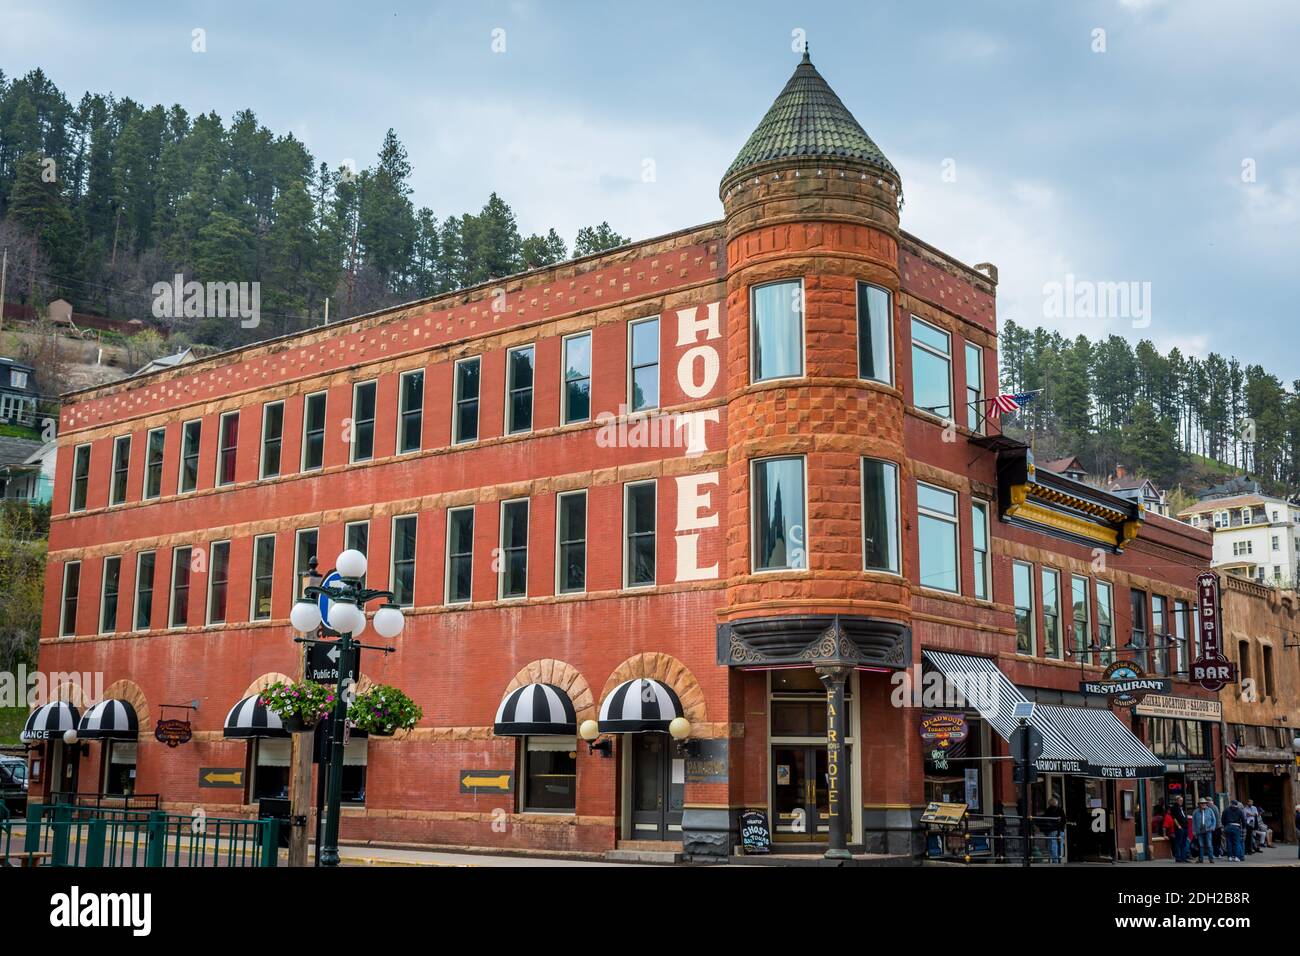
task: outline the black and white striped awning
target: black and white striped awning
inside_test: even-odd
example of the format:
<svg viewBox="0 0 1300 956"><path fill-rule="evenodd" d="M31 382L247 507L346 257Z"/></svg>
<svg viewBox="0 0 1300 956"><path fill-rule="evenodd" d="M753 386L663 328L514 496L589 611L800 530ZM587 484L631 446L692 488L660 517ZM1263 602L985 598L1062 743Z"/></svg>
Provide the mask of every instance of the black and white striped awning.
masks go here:
<svg viewBox="0 0 1300 956"><path fill-rule="evenodd" d="M1052 724L1084 758L1083 774L1089 776L1125 779L1163 776L1166 766L1108 709L1039 704L1035 710L1034 725Z"/></svg>
<svg viewBox="0 0 1300 956"><path fill-rule="evenodd" d="M520 687L508 694L499 706L492 731L499 736L552 735L576 735L577 729L575 708L565 691L550 683L531 683Z"/></svg>
<svg viewBox="0 0 1300 956"><path fill-rule="evenodd" d="M290 733L284 727L280 717L260 702L260 695L253 695L238 702L228 713L224 726L224 737L239 739L289 737Z"/></svg>
<svg viewBox="0 0 1300 956"><path fill-rule="evenodd" d="M601 706L598 723L601 733L668 732L670 721L684 716L680 699L670 687L660 681L639 677L620 684L607 696Z"/></svg>
<svg viewBox="0 0 1300 956"><path fill-rule="evenodd" d="M86 739L137 740L139 731L137 714L129 702L118 699L106 699L90 708L80 719L77 736Z"/></svg>
<svg viewBox="0 0 1300 956"><path fill-rule="evenodd" d="M30 714L20 735L21 741L34 741L60 739L66 731L76 729L79 718L79 713L76 707L66 701L54 701L39 707Z"/></svg>

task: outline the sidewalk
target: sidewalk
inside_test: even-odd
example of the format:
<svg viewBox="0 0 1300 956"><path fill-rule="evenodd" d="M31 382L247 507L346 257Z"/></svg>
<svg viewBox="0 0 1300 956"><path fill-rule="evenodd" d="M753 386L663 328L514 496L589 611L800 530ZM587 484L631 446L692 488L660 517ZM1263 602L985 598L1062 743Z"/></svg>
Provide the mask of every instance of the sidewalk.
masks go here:
<svg viewBox="0 0 1300 956"><path fill-rule="evenodd" d="M1217 858L1213 864L1208 863L1198 864L1194 860L1180 864L1171 859L1137 862L1132 865L1156 867L1204 868L1209 866L1231 868L1239 868L1245 866L1286 867L1300 867L1300 860L1297 856L1296 844L1280 844L1255 854L1246 856L1244 862L1232 862Z"/></svg>

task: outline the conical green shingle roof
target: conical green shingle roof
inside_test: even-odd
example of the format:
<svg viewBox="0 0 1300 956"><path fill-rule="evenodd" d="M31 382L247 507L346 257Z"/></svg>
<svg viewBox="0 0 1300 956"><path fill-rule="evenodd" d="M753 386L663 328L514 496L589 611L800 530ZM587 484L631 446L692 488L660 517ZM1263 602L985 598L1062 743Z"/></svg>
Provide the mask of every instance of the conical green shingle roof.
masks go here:
<svg viewBox="0 0 1300 956"><path fill-rule="evenodd" d="M786 85L724 175L723 183L744 170L775 159L792 158L818 158L859 160L898 176L895 169L812 64L807 51Z"/></svg>

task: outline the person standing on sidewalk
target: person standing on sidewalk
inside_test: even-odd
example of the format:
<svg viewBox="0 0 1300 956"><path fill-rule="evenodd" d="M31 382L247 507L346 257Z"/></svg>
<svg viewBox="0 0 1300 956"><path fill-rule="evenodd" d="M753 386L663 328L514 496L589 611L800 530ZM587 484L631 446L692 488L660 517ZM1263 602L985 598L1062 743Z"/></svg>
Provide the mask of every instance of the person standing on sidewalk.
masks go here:
<svg viewBox="0 0 1300 956"><path fill-rule="evenodd" d="M1173 844L1173 854L1176 862L1187 862L1189 857L1188 817L1184 804L1184 798L1180 795L1174 798L1169 811L1174 823Z"/></svg>
<svg viewBox="0 0 1300 956"><path fill-rule="evenodd" d="M1050 860L1053 864L1062 862L1062 834L1064 822L1064 814L1057 798L1052 796L1047 807L1042 811L1039 826L1047 837Z"/></svg>
<svg viewBox="0 0 1300 956"><path fill-rule="evenodd" d="M1258 807L1254 805L1253 799L1247 798L1242 809L1245 820L1245 851L1247 855L1257 852L1257 833L1262 821L1262 816Z"/></svg>
<svg viewBox="0 0 1300 956"><path fill-rule="evenodd" d="M1225 855L1229 861L1244 862L1244 842L1247 820L1241 804L1234 798L1224 812L1222 820L1225 833L1226 850Z"/></svg>
<svg viewBox="0 0 1300 956"><path fill-rule="evenodd" d="M1214 834L1219 822L1217 812L1206 798L1202 797L1198 802L1198 807L1192 815L1192 828L1198 852L1198 863L1208 861L1214 863Z"/></svg>

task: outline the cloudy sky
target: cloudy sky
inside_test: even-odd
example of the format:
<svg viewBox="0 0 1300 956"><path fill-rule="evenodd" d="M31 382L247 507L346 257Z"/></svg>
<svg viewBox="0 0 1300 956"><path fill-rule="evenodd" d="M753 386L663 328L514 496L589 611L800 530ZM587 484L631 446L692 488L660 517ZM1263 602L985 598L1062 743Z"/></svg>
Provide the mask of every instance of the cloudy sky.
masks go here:
<svg viewBox="0 0 1300 956"><path fill-rule="evenodd" d="M903 227L967 262L991 261L999 267L1001 318L1095 336L1116 333L1202 354L1215 349L1263 365L1287 381L1300 377L1297 319L1300 266L1300 4L1287 0L1134 0L779 3L735 0L440 2L76 2L5 0L0 12L0 65L11 77L39 65L74 102L86 89L228 116L247 106L276 133L293 131L320 160L368 165L390 125L408 147L416 200L442 216L477 209L494 189L513 206L525 233L555 227L570 241L579 226L606 219L620 232L641 239L721 217L717 181L797 63L796 41L807 38L815 64L903 175ZM1056 309L1050 292L1072 281L1077 295L1091 283L1137 283L1127 314L1089 316L1085 307Z"/></svg>

